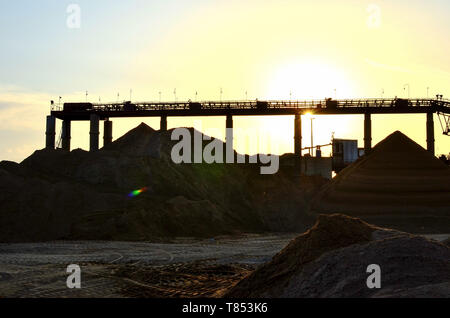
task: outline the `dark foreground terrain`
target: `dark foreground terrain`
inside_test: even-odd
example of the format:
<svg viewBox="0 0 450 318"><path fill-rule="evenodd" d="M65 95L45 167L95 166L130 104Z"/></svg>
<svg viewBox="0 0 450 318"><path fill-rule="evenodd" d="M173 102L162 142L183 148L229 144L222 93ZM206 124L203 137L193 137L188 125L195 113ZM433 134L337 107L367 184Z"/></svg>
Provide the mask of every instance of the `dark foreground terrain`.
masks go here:
<svg viewBox="0 0 450 318"><path fill-rule="evenodd" d="M157 132L143 123L107 147L92 153L83 151L39 150L19 164L11 162L0 162L0 297L331 297L450 297L450 255L447 235L450 231L450 169L400 132L392 134L374 148L373 152L349 166L330 182L320 177L297 177L292 166L284 165L276 175L259 175L260 164L174 164L170 158L171 132ZM77 263L82 269L82 288L74 290L66 288L66 266ZM382 288L373 290L366 287L367 267L378 263L382 272ZM129 196L131 191L142 189L139 196ZM442 235L425 236L417 233Z"/></svg>
<svg viewBox="0 0 450 318"><path fill-rule="evenodd" d="M300 236L294 234L272 235L251 235L203 240L183 239L168 243L122 242L61 242L0 244L0 297L188 297L421 297L450 297L450 265L448 235L417 236L401 232L374 227L357 219L336 215L321 217L315 226ZM380 264L382 272L382 289L369 290L366 285L368 263ZM79 264L82 272L82 289L68 289L66 285L66 267L70 264Z"/></svg>
<svg viewBox="0 0 450 318"><path fill-rule="evenodd" d="M271 235L248 235L236 237L218 237L214 239L201 240L182 238L169 243L86 241L0 244L0 297L214 297L220 292L232 286L259 265L268 261L290 241L295 234L275 234ZM81 268L82 288L78 290L66 288L66 268L69 264L78 264Z"/></svg>

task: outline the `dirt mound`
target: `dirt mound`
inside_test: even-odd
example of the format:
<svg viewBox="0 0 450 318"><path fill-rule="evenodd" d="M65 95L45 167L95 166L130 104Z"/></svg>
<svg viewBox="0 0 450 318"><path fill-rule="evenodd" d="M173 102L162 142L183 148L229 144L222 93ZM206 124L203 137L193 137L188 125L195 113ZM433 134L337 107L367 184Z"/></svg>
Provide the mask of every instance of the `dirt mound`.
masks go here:
<svg viewBox="0 0 450 318"><path fill-rule="evenodd" d="M315 220L305 214L306 203L317 190L317 180L310 184L307 177L301 185L292 179L289 173L281 171L275 175L259 175L259 165L241 164L174 164L170 157L172 146L171 131L163 132L154 130L145 124L141 124L108 146L95 152L87 152L79 149L69 152L58 150L39 150L19 164L8 162L0 162L0 241L36 241L66 239L121 240L157 240L179 236L211 237L217 235L247 232L284 231L303 231ZM143 188L147 190L134 198L129 196L132 191Z"/></svg>
<svg viewBox="0 0 450 318"><path fill-rule="evenodd" d="M446 297L450 292L450 249L443 244L420 237L401 232L376 227L358 219L338 214L332 215L321 215L315 225L308 231L295 239L269 262L259 268L228 291L224 297L241 298L276 297L373 297L407 296ZM382 277L382 289L370 289L366 286L367 274L366 269L369 264L377 264L381 267Z"/></svg>
<svg viewBox="0 0 450 318"><path fill-rule="evenodd" d="M320 215L315 225L309 230L292 241L279 253L273 257L272 261L264 265L246 279L241 282L227 294L231 297L258 297L267 292L268 286L275 290L284 285L288 282L292 275L301 270L304 265L316 259L326 252L353 244L370 241L371 233L376 229L360 220L336 214L337 215Z"/></svg>
<svg viewBox="0 0 450 318"><path fill-rule="evenodd" d="M374 147L371 153L349 166L340 173L316 195L311 206L311 210L317 213L342 213L359 216L399 215L416 216L431 216L435 215L450 217L450 168L419 145L397 130ZM446 224L450 227L450 219L446 219Z"/></svg>
<svg viewBox="0 0 450 318"><path fill-rule="evenodd" d="M155 158L159 158L161 151L160 133L156 131L149 126L144 123L142 123L131 130L123 136L119 138L109 145L102 150L104 151L116 151L127 155L128 156L149 156Z"/></svg>

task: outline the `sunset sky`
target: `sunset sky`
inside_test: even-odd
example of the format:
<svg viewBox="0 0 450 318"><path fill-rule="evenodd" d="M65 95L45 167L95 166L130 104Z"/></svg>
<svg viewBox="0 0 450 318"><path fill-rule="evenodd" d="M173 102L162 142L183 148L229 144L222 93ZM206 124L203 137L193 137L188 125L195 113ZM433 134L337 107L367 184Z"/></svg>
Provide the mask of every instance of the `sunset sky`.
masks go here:
<svg viewBox="0 0 450 318"><path fill-rule="evenodd" d="M221 88L225 100L248 99L308 99L313 98L408 97L408 87L411 98L433 96L439 93L450 99L450 2L446 0L337 1L333 0L312 1L194 0L189 1L161 0L87 0L83 1L41 0L0 0L0 160L20 161L45 145L45 116L49 114L50 100L84 101L86 91L91 102L121 100L127 100L140 101L159 100L159 91L163 101L175 100L174 89L178 100L195 99L197 90L199 100L219 100ZM261 148L257 151L278 153L293 152L293 117L235 117L236 128L253 127ZM400 130L422 145L426 146L425 115L375 115L373 119L373 145L395 130ZM363 146L363 117L347 116L319 116L314 120L315 142L319 144L329 143L333 131L337 138L359 139L359 147ZM181 126L200 126L207 133L224 139L225 118L169 118L169 128ZM159 119L140 118L114 120L113 136L117 138L143 121L159 130ZM87 122L72 124L72 148L88 149L89 129ZM450 137L444 135L435 115L436 154L450 153ZM69 28L67 7L76 3L81 10L80 28ZM239 152L248 152L249 141L236 136L235 146ZM303 145L309 146L309 122L304 120Z"/></svg>

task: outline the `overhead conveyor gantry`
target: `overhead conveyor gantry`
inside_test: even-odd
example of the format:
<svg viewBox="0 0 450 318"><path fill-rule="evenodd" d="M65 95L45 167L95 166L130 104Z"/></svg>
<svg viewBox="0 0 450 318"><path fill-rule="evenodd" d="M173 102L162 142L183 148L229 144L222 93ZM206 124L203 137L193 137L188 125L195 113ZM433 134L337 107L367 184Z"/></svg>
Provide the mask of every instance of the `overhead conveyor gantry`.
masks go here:
<svg viewBox="0 0 450 318"><path fill-rule="evenodd" d="M52 103L51 113L47 118L46 148L55 148L55 118L63 120L62 143L62 148L70 151L70 126L71 121L90 121L90 151L99 150L99 121L104 120L104 146L112 141L112 125L111 118L135 117L161 117L161 130L167 130L167 118L183 116L226 116L226 128L233 128L233 116L253 116L294 115L294 152L300 160L302 144L301 129L301 116L308 113L316 115L334 115L357 114L364 115L364 147L366 154L371 151L372 130L371 115L376 114L426 114L427 150L434 154L434 125L433 114L437 113L440 117L442 127L445 134L449 135L450 117L450 100L440 98L436 99L405 99L391 98L379 99L374 98L370 99L347 99L335 100L331 99L294 101L290 100L271 100L267 101L253 100L234 101L170 102L138 102L104 103L100 104L92 103L67 103L61 108ZM226 138L227 144L232 144L232 134Z"/></svg>

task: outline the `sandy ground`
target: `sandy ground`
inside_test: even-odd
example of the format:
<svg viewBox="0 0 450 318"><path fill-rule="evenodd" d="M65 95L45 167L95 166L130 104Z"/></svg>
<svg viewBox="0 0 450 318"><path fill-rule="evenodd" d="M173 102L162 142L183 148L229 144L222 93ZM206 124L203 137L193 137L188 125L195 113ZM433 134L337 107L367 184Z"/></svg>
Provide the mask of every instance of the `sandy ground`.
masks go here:
<svg viewBox="0 0 450 318"><path fill-rule="evenodd" d="M265 262L282 249L296 234L248 235L240 237L224 237L200 241L187 238L177 240L172 243L118 242L95 242L91 241L5 244L0 244L0 297L133 297L184 296L179 293L183 287L199 281L218 281L217 277L206 278L196 271L200 266L204 271L220 272L226 278L223 285L210 290L203 296L212 296L216 290L235 282L255 266ZM77 291L66 288L66 267L71 264L80 264L82 277L82 288ZM161 285L181 285L178 291L165 289L154 295L154 288L161 289ZM164 277L169 281L152 281L150 286L146 280L154 275ZM237 264L221 270L217 265ZM179 273L168 278L167 272L177 272ZM195 296L193 291L185 297ZM192 275L191 279L186 279L186 275Z"/></svg>
<svg viewBox="0 0 450 318"><path fill-rule="evenodd" d="M256 266L269 260L298 234L274 234L272 235L249 235L238 237L224 237L207 240L178 239L172 243L118 242L96 242L88 241L8 244L0 244L0 297L217 297L225 289L231 286L253 270ZM80 264L82 289L69 289L66 285L67 276L66 267L71 264ZM434 239L444 240L450 236L444 234L427 236Z"/></svg>

